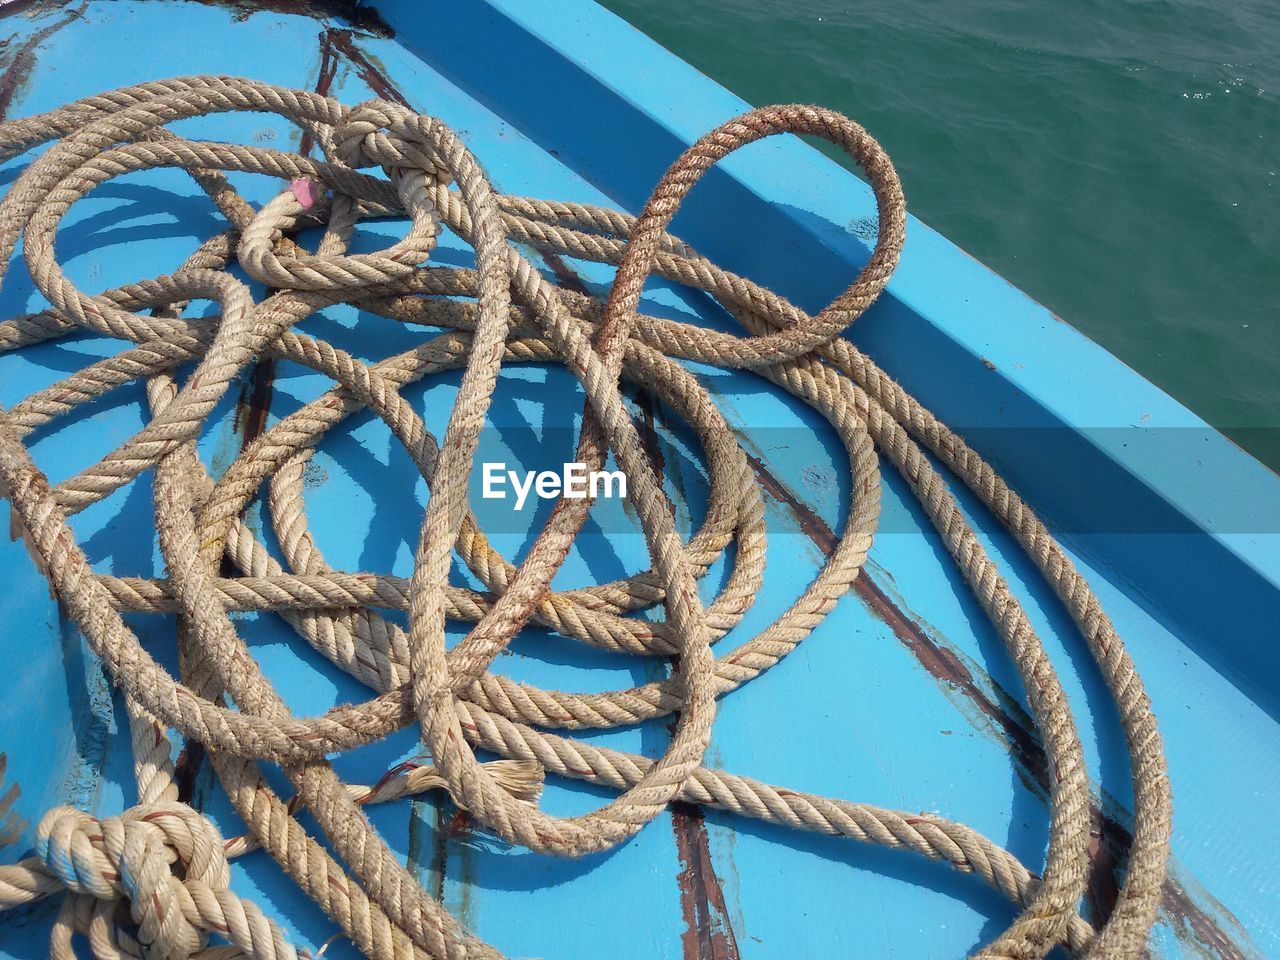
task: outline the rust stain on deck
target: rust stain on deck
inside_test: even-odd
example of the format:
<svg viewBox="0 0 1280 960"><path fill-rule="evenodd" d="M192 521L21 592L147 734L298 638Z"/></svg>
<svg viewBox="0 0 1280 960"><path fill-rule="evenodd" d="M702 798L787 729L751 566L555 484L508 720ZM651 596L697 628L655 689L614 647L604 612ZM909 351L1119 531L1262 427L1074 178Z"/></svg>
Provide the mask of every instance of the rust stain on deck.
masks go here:
<svg viewBox="0 0 1280 960"><path fill-rule="evenodd" d="M1020 718L980 686L971 669L948 647L941 644L913 618L904 613L864 569L853 584L853 590L877 618L884 622L931 676L958 693L988 720L1006 742L1019 766L1026 775L1022 779L1029 787L1047 795L1050 775L1048 759L1039 737L1029 726L1033 721L1023 712Z"/></svg>
<svg viewBox="0 0 1280 960"><path fill-rule="evenodd" d="M712 862L703 811L700 807L682 802L675 802L670 807L678 853L682 868L678 876L681 906L686 928L682 935L683 957L687 960L738 960L739 951L729 919L723 892Z"/></svg>
<svg viewBox="0 0 1280 960"><path fill-rule="evenodd" d="M556 251L539 247L538 253L562 286L572 292L585 296L593 296L581 277Z"/></svg>
<svg viewBox="0 0 1280 960"><path fill-rule="evenodd" d="M685 927L681 939L684 960L738 960L738 948L726 905L722 884L714 866L710 850L710 837L706 828L703 807L678 800L669 805L680 868L677 883ZM678 656L670 658L674 668L678 668L679 660ZM675 719L669 726L674 729Z"/></svg>
<svg viewBox="0 0 1280 960"><path fill-rule="evenodd" d="M88 7L86 0L81 5L33 34L19 46L0 76L0 121L5 119L19 90L26 84L37 61L36 54L39 45L55 33L82 16Z"/></svg>
<svg viewBox="0 0 1280 960"><path fill-rule="evenodd" d="M0 819L0 848L16 842L26 826L26 822L13 808L21 794L20 786L11 780L6 788L4 781L7 767L7 755L0 751L0 792Z"/></svg>
<svg viewBox="0 0 1280 960"><path fill-rule="evenodd" d="M635 395L641 418L635 425L640 436L641 444L651 464L659 484L659 489L665 493L663 486L663 479L666 463L662 450L661 440L656 429L657 425L655 412L656 404L654 397L647 389L637 389Z"/></svg>
<svg viewBox="0 0 1280 960"><path fill-rule="evenodd" d="M174 782L177 787L179 802L192 804L195 793L196 780L206 757L204 746L197 741L189 740L184 745L174 766Z"/></svg>
<svg viewBox="0 0 1280 960"><path fill-rule="evenodd" d="M738 960L739 953L724 895L723 887L711 857L709 832L706 827L703 807L677 800L669 805L680 870L676 877L685 928L681 935L683 960ZM678 667L679 656L670 658L674 668ZM674 719L669 726L674 729Z"/></svg>
<svg viewBox="0 0 1280 960"><path fill-rule="evenodd" d="M1031 792L1047 804L1050 791L1048 758L1033 721L1018 701L987 676L978 677L957 652L898 605L864 568L853 583L853 591L954 700L958 698L985 719L1008 747L1020 778ZM1165 881L1160 913L1181 942L1204 957L1220 960L1253 960L1257 952L1243 945L1224 927L1224 921L1238 926L1228 909L1205 890L1192 893L1173 875ZM1091 873L1085 896L1095 919L1108 917L1118 897L1119 878L1133 835L1120 818L1130 815L1116 804L1114 813L1091 799ZM801 530L825 557L833 553L839 538L813 508L799 499L766 468L759 458L747 455L759 483L774 499L791 510Z"/></svg>
<svg viewBox="0 0 1280 960"><path fill-rule="evenodd" d="M410 110L415 109L386 74L382 67L377 64L355 44L351 30L328 30L332 45L349 61L362 81L380 98L399 104Z"/></svg>
<svg viewBox="0 0 1280 960"><path fill-rule="evenodd" d="M395 36L394 31L375 8L354 0L200 0L207 5L225 7L235 12L233 19L240 23L259 12L305 16L317 20L340 20L363 32L386 40Z"/></svg>
<svg viewBox="0 0 1280 960"><path fill-rule="evenodd" d="M245 449L264 432L274 386L275 360L270 357L262 357L255 362L250 378L241 391L236 408L233 429L241 434L241 449Z"/></svg>
<svg viewBox="0 0 1280 960"><path fill-rule="evenodd" d="M338 58L333 45L332 30L324 30L319 35L319 51L320 59L317 78L314 88L316 93L327 96L337 73ZM309 156L315 141L310 127L303 127L299 142L299 153L305 156Z"/></svg>
<svg viewBox="0 0 1280 960"><path fill-rule="evenodd" d="M1162 905L1170 926L1179 940L1208 960L1254 960L1260 956L1256 950L1243 948L1240 941L1231 935L1220 921L1224 920L1235 928L1239 936L1247 938L1248 934L1235 916L1218 900L1202 888L1194 898L1183 885L1173 878L1165 881ZM1218 915L1207 911L1197 903L1197 899L1206 899L1211 902Z"/></svg>
<svg viewBox="0 0 1280 960"><path fill-rule="evenodd" d="M831 529L810 506L800 500L775 477L764 465L761 459L747 452L746 457L758 481L766 492L776 500L789 508L797 519L800 529L819 549L826 557L835 551L839 539Z"/></svg>

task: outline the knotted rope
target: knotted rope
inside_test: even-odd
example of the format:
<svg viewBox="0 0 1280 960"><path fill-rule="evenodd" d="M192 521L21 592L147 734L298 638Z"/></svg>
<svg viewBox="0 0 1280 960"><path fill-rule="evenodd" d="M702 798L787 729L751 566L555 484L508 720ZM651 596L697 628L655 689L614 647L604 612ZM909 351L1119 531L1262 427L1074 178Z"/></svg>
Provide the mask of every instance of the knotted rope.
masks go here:
<svg viewBox="0 0 1280 960"><path fill-rule="evenodd" d="M1170 827L1169 791L1156 724L1134 666L1092 591L1038 519L983 460L840 335L882 292L902 251L906 217L898 175L880 146L857 123L821 107L785 106L754 110L705 135L672 165L637 219L609 209L495 194L477 161L446 124L381 100L349 108L329 98L238 78L188 77L124 88L0 127L0 159L48 142L0 201L0 262L6 270L17 246L49 310L0 323L0 350L83 334L125 340L127 348L21 400L0 420L0 479L49 582L125 697L133 733L140 806L107 821L60 809L42 821L37 857L0 869L0 909L66 888L54 952L69 957L72 931L86 932L97 955L203 956L211 931L249 957L289 956L294 951L265 916L227 891L225 856L262 845L369 957L498 957L421 888L365 818L360 805L442 784L482 829L534 850L575 856L617 845L679 799L795 827L913 850L983 877L1022 909L979 957L1039 958L1061 942L1085 957L1139 957L1161 896ZM1039 877L975 831L945 819L807 795L701 766L718 700L772 667L810 633L854 581L866 558L879 511L879 452L905 477L1016 664L1049 759L1052 812L1047 860ZM790 131L836 143L863 168L876 194L880 230L871 257L846 292L815 316L710 262L666 231L681 202L706 170L742 145ZM590 510L589 500L561 499L521 564L513 566L491 546L466 505L477 440L503 362L562 363L584 387L587 414L575 459L597 470L610 450L623 470L653 566L637 576L567 592L548 587ZM808 403L831 423L848 452L853 494L841 538L816 578L775 622L719 659L711 647L740 621L763 581L764 504L749 462L713 400L679 359L753 371ZM1096 932L1076 912L1089 870L1089 790L1080 742L1062 686L1023 610L961 513L926 449L990 508L1026 551L1074 618L1115 700L1131 756L1136 825L1117 907ZM384 420L431 487L411 578L332 570L312 537L302 499L304 468L329 430L364 409ZM55 253L57 227L74 202L114 177L161 166L187 170L230 223L173 273L89 295L64 275ZM530 621L605 650L679 657L671 678L601 695L545 690L489 672L490 663ZM284 358L332 378L334 388L260 434L215 482L196 454L195 440L234 377L260 358ZM371 700L295 718L263 675L228 615L235 610L275 611L324 656L375 691ZM23 438L116 388L143 380L151 416L144 428L97 463L52 487L31 459ZM621 395L622 380L649 390L694 430L706 458L712 488L703 526L685 543ZM95 574L66 519L151 470L155 518L167 579ZM444 332L374 364L362 362L301 327L311 314L337 303ZM169 730L202 744L249 833L224 845L203 818L174 801ZM325 157L181 138L164 128L178 119L234 111L272 111L309 131ZM434 767L411 782L403 770L370 789L342 784L325 757L378 739L416 722ZM636 312L651 273L707 292L746 328L742 337ZM512 243L618 267L607 304L548 281ZM614 727L675 714L671 743L656 761L550 732ZM615 788L619 797L584 817L554 818L533 803L542 770ZM448 369L463 373L444 437L437 443L400 390ZM151 659L120 612L176 613L180 680ZM376 254L347 252L359 220L407 217L405 237ZM229 170L296 182L256 211L227 184ZM474 269L428 266L442 228L474 249ZM262 486L279 553L270 551L240 518ZM695 581L733 545L731 570L721 593L704 608ZM297 794L287 803L259 775L258 762L281 764ZM448 582L454 551L485 586L477 592ZM292 814L304 805L343 862L309 836ZM272 291L258 302L228 269L234 264ZM446 619L474 622L464 640L445 650ZM184 318L188 300L216 302L216 318ZM324 229L314 253L291 237L308 226ZM378 608L408 609L407 631L381 616ZM666 615L657 623L628 615L660 603ZM520 765L479 764L477 747ZM119 903L128 900L133 932L122 926Z"/></svg>

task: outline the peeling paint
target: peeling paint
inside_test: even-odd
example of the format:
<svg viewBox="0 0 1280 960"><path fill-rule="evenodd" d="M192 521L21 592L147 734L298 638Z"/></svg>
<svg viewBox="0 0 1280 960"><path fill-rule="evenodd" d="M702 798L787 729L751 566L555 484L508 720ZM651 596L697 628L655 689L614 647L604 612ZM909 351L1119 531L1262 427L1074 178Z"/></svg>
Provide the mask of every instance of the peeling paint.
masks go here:
<svg viewBox="0 0 1280 960"><path fill-rule="evenodd" d="M443 904L445 897L448 857L448 837L444 827L446 815L445 805L448 801L438 793L432 797L433 819L433 828L431 832L431 856L428 868L428 881L433 897L439 902Z"/></svg>
<svg viewBox="0 0 1280 960"><path fill-rule="evenodd" d="M113 693L99 658L90 651L81 633L64 614L60 619L63 654L73 698L73 717L75 736L69 767L58 795L69 805L85 811L96 811L101 791L104 765L109 736L115 726ZM82 694L82 699L76 700L76 693Z"/></svg>
<svg viewBox="0 0 1280 960"><path fill-rule="evenodd" d="M476 846L471 842L472 828L472 819L469 813L460 809L455 809L444 830L444 838L457 853L458 874L454 881L458 898L447 905L451 911L466 928L474 928L473 894L476 871Z"/></svg>
<svg viewBox="0 0 1280 960"><path fill-rule="evenodd" d="M419 881L435 900L443 905L466 927L473 926L473 892L476 867L475 846L471 843L472 823L470 815L456 807L446 791L437 791L428 799L414 800L409 827L408 864L415 872ZM455 853L458 870L456 877L450 875L451 858ZM449 889L456 889L457 897L453 901L448 899Z"/></svg>
<svg viewBox="0 0 1280 960"><path fill-rule="evenodd" d="M428 862L427 849L434 832L432 825L428 822L427 811L433 809L433 798L410 797L410 814L408 828L407 865L423 888L434 891L436 886L434 875L430 871L434 861ZM427 874L424 878L424 869Z"/></svg>
<svg viewBox="0 0 1280 960"><path fill-rule="evenodd" d="M67 6L68 0L0 0L0 20L12 18L20 15L32 19Z"/></svg>

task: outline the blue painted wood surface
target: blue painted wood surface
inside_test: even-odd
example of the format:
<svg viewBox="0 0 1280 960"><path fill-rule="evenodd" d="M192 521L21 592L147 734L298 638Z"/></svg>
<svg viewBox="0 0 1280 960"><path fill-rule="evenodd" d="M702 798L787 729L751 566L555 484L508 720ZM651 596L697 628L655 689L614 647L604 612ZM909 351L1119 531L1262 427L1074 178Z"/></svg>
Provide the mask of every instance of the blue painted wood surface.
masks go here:
<svg viewBox="0 0 1280 960"><path fill-rule="evenodd" d="M1280 957L1280 831L1268 823L1280 792L1280 546L1280 482L1165 395L914 219L902 265L886 294L851 336L994 461L1058 531L1115 620L1146 680L1165 734L1177 811L1171 886L1153 945L1157 956ZM6 114L26 116L93 92L159 77L210 71L314 89L323 71L345 103L390 94L453 125L504 192L637 208L664 167L697 135L745 105L592 3L457 2L447 8L394 0L377 5L395 37L375 37L336 21L202 3L100 2L14 14L0 22L0 64L17 83ZM432 798L370 810L384 836L461 919L511 956L623 957L957 957L1003 928L1013 909L975 880L911 856L689 810L665 816L617 851L571 862L508 849L460 820L448 801ZM862 581L792 657L723 703L708 763L798 789L947 815L1003 843L1034 868L1044 858L1045 799L1016 674L907 491L888 476L882 526ZM66 627L21 542L1 542L0 659L13 685L0 700L0 741L28 821L60 801L108 813L133 803L123 709L73 629ZM867 256L875 209L862 183L798 141L770 141L736 155L696 190L674 228L715 260L775 287L808 309L823 306ZM768 499L769 561L760 600L723 646L740 643L789 604L821 566L823 535L799 516L807 510L838 532L848 481L834 435L812 412L750 375L698 369L747 446L784 493ZM327 437L308 480L308 504L319 543L336 568L408 574L425 488L384 427L363 416ZM175 267L220 221L184 174L154 171L113 181L73 208L59 235L59 253L73 281L91 291ZM1102 686L1069 622L1014 546L971 498L960 499L1009 573L1076 706L1101 810L1099 845L1113 847L1129 822L1124 753ZM494 400L492 449L514 466L552 468L568 458L582 398L561 369L512 367ZM76 517L74 528L101 572L159 575L146 478ZM364 692L266 616L240 621L255 654L295 712L316 713ZM563 689L602 689L654 678L655 665L592 654L534 631L497 664L507 674ZM140 388L118 391L33 441L34 456L56 481L104 454L142 424ZM236 862L234 887L281 920L296 944L318 947L334 928L261 852ZM84 338L0 357L0 404L7 405L119 345ZM574 585L641 569L644 542L615 514L584 535L557 583ZM698 523L707 485L695 444L657 408L654 416L670 488L687 526ZM303 324L367 359L405 348L420 334L342 307ZM239 114L183 124L204 136L295 147L298 133L276 118ZM243 443L242 405L254 387L247 374L200 443L206 463L223 468ZM50 906L0 916L0 957L43 956ZM411 731L338 760L343 777L365 783L417 750ZM316 397L327 385L319 376L281 363L271 388L272 420ZM497 547L518 558L546 508L517 524L494 502L474 502ZM653 283L645 309L719 324L701 297ZM433 429L441 428L457 378L445 376L406 391ZM206 767L196 772L193 798L229 834L241 830ZM553 813L580 812L602 801L601 790L555 781L543 801ZM593 739L656 755L668 732L655 723ZM150 650L173 668L171 627L161 618L131 617ZM41 305L20 266L0 293L3 316ZM705 853L711 868L705 903L694 902L687 880ZM258 203L280 188L262 178L233 178ZM591 264L570 264L598 292L610 272ZM361 242L383 246L395 228L371 224ZM22 157L0 171L6 187L27 161ZM704 585L708 598L724 571L714 568ZM22 855L29 833L0 862Z"/></svg>

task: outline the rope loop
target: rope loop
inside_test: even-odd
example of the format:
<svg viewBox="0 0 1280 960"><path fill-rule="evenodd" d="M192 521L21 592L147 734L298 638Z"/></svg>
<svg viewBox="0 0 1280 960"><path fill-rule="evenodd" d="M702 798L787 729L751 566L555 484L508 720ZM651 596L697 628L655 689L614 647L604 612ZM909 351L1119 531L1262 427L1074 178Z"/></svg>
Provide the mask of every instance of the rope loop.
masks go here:
<svg viewBox="0 0 1280 960"><path fill-rule="evenodd" d="M759 140L785 133L814 135L841 147L866 173L876 199L878 218L877 239L870 258L846 291L810 320L775 333L739 338L704 330L706 345L718 365L752 368L774 365L796 359L833 341L879 297L896 267L905 242L906 214L901 182L883 147L860 125L835 111L807 105L785 105L761 108L727 122L700 138L677 159L664 175L631 228L605 314L605 325L635 313L645 281L654 270L667 227L695 184L715 165L732 153ZM755 305L748 301L738 304L749 309Z"/></svg>

